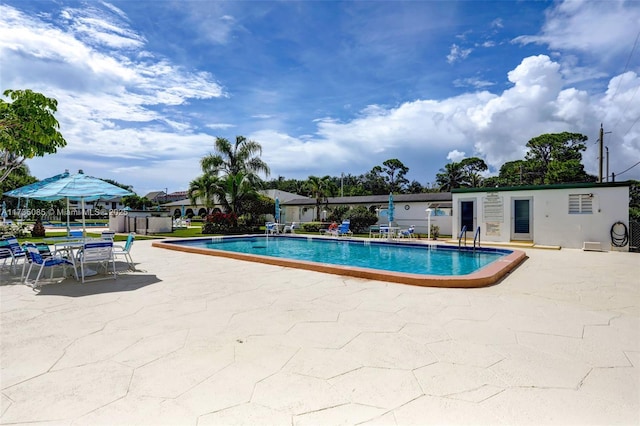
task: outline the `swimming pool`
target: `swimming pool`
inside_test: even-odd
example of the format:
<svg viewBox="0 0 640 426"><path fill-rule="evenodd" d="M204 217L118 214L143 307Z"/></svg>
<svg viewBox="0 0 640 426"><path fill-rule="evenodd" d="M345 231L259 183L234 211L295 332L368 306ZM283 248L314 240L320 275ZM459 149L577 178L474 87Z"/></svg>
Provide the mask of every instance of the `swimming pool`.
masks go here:
<svg viewBox="0 0 640 426"><path fill-rule="evenodd" d="M522 251L487 248L472 249L441 245L436 246L419 243L382 242L365 239L341 239L321 237L279 235L275 236L254 236L222 237L154 242L152 246L182 251L225 257L350 276L425 286L454 287L478 287L493 284L518 265L526 257Z"/></svg>

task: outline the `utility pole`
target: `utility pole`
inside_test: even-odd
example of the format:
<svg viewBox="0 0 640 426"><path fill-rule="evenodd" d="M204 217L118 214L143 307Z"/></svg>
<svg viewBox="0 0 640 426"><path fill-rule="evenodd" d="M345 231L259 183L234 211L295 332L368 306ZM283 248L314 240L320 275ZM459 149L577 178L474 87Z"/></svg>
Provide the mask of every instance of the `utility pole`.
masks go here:
<svg viewBox="0 0 640 426"><path fill-rule="evenodd" d="M604 132L602 122L599 134L599 169L598 182L601 183L603 182L603 140Z"/></svg>
<svg viewBox="0 0 640 426"><path fill-rule="evenodd" d="M608 147L605 147L606 151L606 182L609 182L609 152Z"/></svg>

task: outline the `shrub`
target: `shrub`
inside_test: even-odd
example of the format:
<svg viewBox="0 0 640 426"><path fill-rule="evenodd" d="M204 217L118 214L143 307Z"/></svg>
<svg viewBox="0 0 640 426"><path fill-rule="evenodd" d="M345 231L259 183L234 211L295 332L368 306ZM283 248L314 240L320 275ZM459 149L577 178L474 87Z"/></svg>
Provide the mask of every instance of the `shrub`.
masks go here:
<svg viewBox="0 0 640 426"><path fill-rule="evenodd" d="M344 219L350 219L350 230L356 233L368 232L369 227L377 222L378 219L375 213L369 211L365 206L359 206L349 210L345 215Z"/></svg>
<svg viewBox="0 0 640 426"><path fill-rule="evenodd" d="M37 219L31 231L32 237L36 238L37 237L45 237L45 229L40 219Z"/></svg>
<svg viewBox="0 0 640 426"><path fill-rule="evenodd" d="M13 223L4 225L0 222L0 235L11 235L15 236L19 238L26 236L28 232L28 228L26 224L17 224Z"/></svg>
<svg viewBox="0 0 640 426"><path fill-rule="evenodd" d="M226 213L216 212L206 216L204 225L202 227L202 234L222 234L229 233L234 228L237 221L237 215L234 213Z"/></svg>
<svg viewBox="0 0 640 426"><path fill-rule="evenodd" d="M327 219L330 222L334 222L340 223L346 216L350 209L350 207L348 206L336 206L330 213Z"/></svg>
<svg viewBox="0 0 640 426"><path fill-rule="evenodd" d="M322 226L322 224L317 222L310 222L308 223L303 223L302 226L303 231L308 232L319 232Z"/></svg>

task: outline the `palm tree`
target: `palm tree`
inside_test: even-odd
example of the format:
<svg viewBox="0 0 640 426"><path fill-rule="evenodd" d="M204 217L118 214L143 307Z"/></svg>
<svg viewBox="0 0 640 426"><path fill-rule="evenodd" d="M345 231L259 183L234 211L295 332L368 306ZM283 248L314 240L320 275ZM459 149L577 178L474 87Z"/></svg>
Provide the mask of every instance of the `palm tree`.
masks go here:
<svg viewBox="0 0 640 426"><path fill-rule="evenodd" d="M451 162L453 163L446 164L444 169L440 169L440 173L436 174L436 181L439 186L441 191L450 191L455 188L458 188L462 186L465 178L464 171L461 164L456 162Z"/></svg>
<svg viewBox="0 0 640 426"><path fill-rule="evenodd" d="M252 183L259 181L258 173L263 173L267 176L271 173L267 164L261 160L262 148L260 144L254 141L251 141L242 136L237 136L233 145L227 139L223 138L217 137L215 143L215 148L218 154L210 154L201 159L201 164L202 168L205 173L211 173L217 176L221 175L225 176L237 174L241 172L245 173Z"/></svg>
<svg viewBox="0 0 640 426"><path fill-rule="evenodd" d="M268 165L261 160L262 148L259 143L249 140L242 136L237 136L234 144L225 138L217 137L215 143L216 153L207 155L201 159L201 166L205 176L210 176L218 178L218 198L227 212L234 212L238 216L242 214L241 202L248 197L255 197L256 189L262 186L262 180L258 174L263 173L268 176L270 172Z"/></svg>
<svg viewBox="0 0 640 426"><path fill-rule="evenodd" d="M219 178L209 174L203 174L189 183L188 196L192 205L197 205L200 200L205 206L205 207L209 213L214 206L216 195L221 194L221 187Z"/></svg>
<svg viewBox="0 0 640 426"><path fill-rule="evenodd" d="M309 176L307 183L307 189L312 197L316 199L316 220L319 221L321 220L320 214L322 202L327 203L327 197L330 196L335 189L335 186L332 181L330 176L327 175L321 178L314 176Z"/></svg>
<svg viewBox="0 0 640 426"><path fill-rule="evenodd" d="M253 200L257 199L258 194L246 173L240 172L233 175L229 175L219 180L220 186L220 194L219 199L226 212L232 212L239 216L243 214L242 207L244 201Z"/></svg>

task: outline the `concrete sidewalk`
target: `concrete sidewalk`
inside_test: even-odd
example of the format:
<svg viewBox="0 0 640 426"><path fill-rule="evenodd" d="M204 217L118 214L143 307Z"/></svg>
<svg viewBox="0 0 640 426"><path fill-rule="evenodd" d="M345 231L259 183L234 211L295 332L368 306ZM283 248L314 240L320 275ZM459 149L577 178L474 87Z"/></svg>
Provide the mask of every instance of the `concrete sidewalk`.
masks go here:
<svg viewBox="0 0 640 426"><path fill-rule="evenodd" d="M288 425L335 425L482 424L495 425L640 424L640 255L632 253L526 250L529 258L497 286L479 289L446 289L413 287L152 248L150 241L136 241L132 253L140 271L121 275L118 279L82 285L72 280L44 287L39 294L15 282L8 272L0 272L0 385L1 391L0 424L39 422L58 425L140 424L203 425L209 424Z"/></svg>

